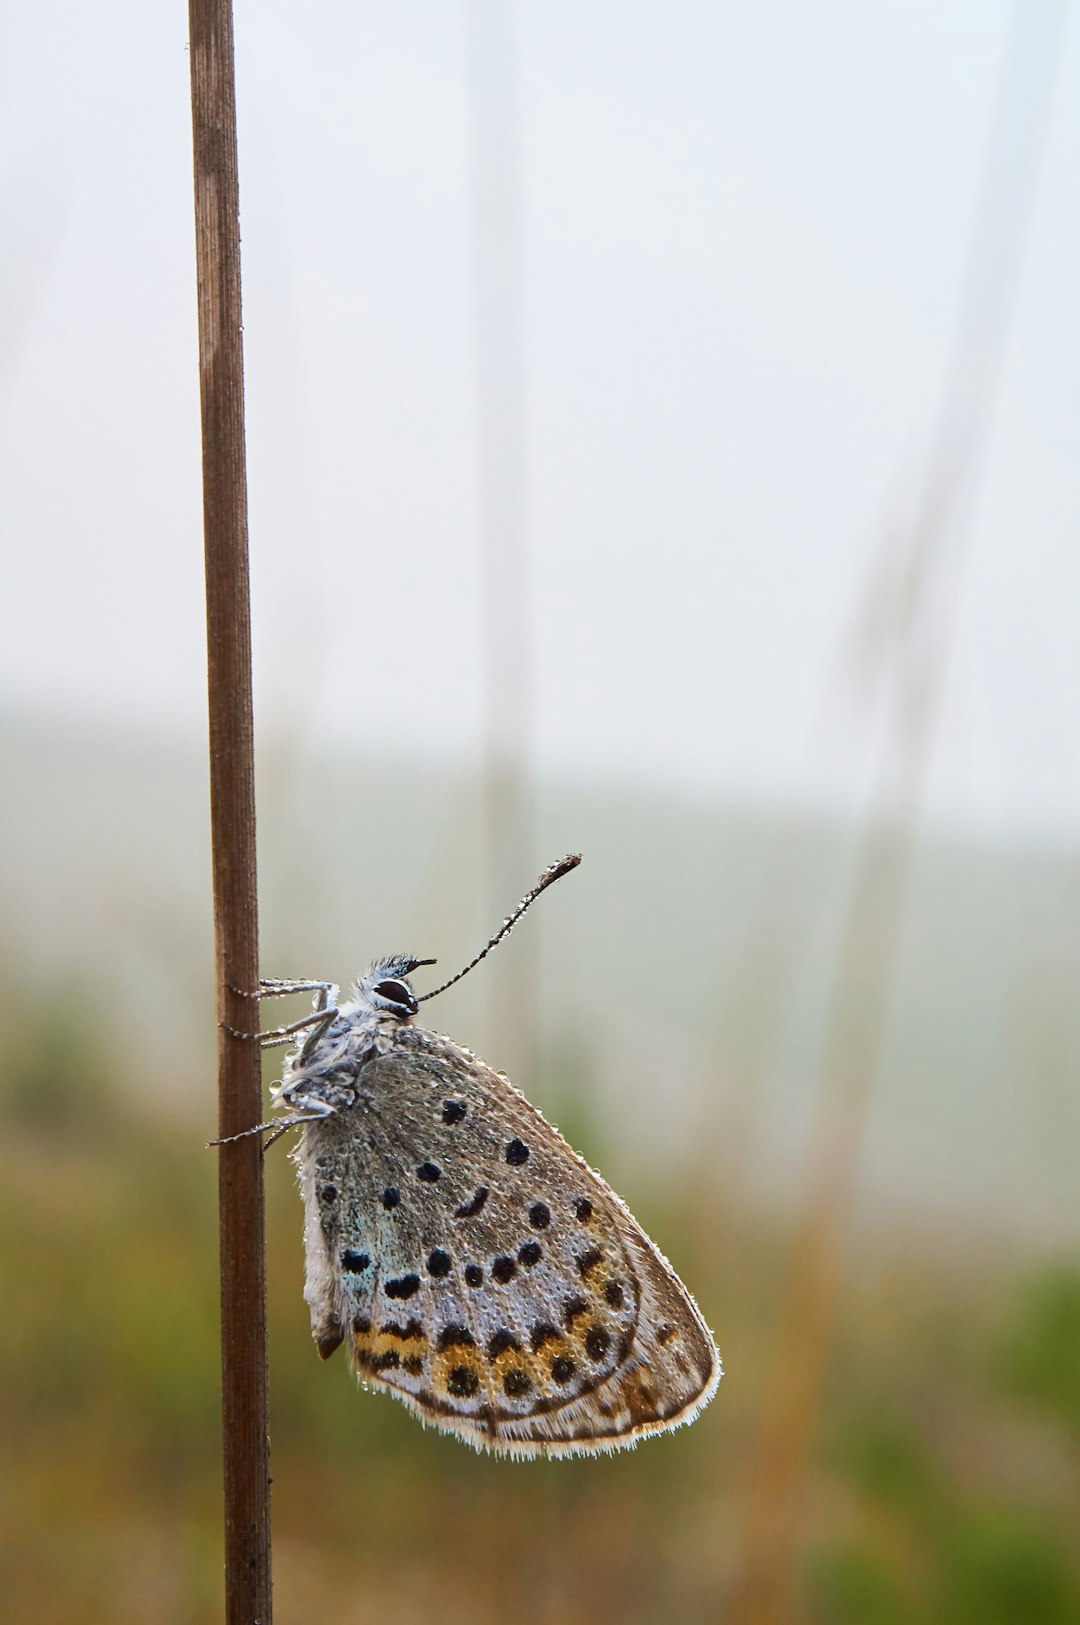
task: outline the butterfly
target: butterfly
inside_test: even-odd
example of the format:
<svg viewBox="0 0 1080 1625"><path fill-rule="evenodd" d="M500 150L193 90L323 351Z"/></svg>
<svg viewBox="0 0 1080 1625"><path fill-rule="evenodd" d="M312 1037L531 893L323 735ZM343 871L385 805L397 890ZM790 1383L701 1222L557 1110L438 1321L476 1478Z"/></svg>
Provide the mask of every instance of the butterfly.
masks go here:
<svg viewBox="0 0 1080 1625"><path fill-rule="evenodd" d="M550 867L469 966L420 999L408 979L428 961L403 953L378 960L358 978L346 1002L330 982L261 982L260 997L312 991L314 1014L261 1036L267 1043L297 1042L273 1095L286 1114L252 1132L302 1127L295 1158L305 1205L306 1298L318 1353L326 1360L344 1343L357 1374L372 1387L389 1391L423 1419L480 1449L519 1458L611 1451L691 1421L714 1394L722 1371L714 1340L693 1298L618 1196L511 1083L458 1043L415 1023L419 1005L459 980L504 938L539 894L581 860L575 854Z"/></svg>

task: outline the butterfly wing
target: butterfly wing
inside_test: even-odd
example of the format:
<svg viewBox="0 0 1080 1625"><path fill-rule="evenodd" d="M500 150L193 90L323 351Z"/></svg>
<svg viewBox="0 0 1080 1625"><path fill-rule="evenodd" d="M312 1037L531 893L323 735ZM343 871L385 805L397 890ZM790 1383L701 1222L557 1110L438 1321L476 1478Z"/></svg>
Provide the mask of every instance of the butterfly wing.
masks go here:
<svg viewBox="0 0 1080 1625"><path fill-rule="evenodd" d="M298 1154L306 1213L307 1295L317 1344L324 1357L346 1339L355 1365L365 1379L388 1388L426 1419L478 1446L519 1457L613 1449L690 1420L714 1393L721 1369L713 1338L689 1293L616 1195L509 1082L451 1040L402 1024L389 1051L365 1064L358 1081L363 1093L357 1105L305 1126Z"/></svg>

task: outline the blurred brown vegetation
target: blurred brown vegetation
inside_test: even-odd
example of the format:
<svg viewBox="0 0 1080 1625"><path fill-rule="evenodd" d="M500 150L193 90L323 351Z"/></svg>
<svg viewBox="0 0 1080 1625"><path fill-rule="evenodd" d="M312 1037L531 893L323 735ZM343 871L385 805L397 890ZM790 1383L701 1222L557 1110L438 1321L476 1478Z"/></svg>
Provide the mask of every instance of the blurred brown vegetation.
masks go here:
<svg viewBox="0 0 1080 1625"><path fill-rule="evenodd" d="M78 1003L36 995L9 966L3 993L5 1053L0 1141L5 1330L0 1342L4 1451L0 1617L49 1625L215 1620L221 1611L215 1167L194 1129L128 1073L124 1032ZM340 1361L323 1368L312 1350L303 1302L300 1203L281 1147L268 1175L276 1597L280 1620L421 1621L689 1622L722 1620L737 1571L741 1494L788 1233L749 1204L734 1208L703 1165L666 1167L651 1186L625 1192L694 1289L718 1334L729 1372L715 1402L692 1428L612 1459L532 1464L496 1463L419 1426L389 1398L356 1393ZM918 1620L1038 1625L1080 1620L1080 1270L1073 1259L1010 1258L991 1246L902 1242L893 1234L859 1249L844 1277L834 1349L817 1428L799 1552L798 1616L852 1625ZM169 1081L174 1094L200 1089L178 1056ZM603 1136L586 1124L587 1151L607 1167Z"/></svg>

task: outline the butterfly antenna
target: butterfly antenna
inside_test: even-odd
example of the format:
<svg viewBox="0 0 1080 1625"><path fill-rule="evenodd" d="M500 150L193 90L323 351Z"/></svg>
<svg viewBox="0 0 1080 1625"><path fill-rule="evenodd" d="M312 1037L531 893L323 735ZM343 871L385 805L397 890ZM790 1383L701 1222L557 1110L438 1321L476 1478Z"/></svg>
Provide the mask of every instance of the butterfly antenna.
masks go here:
<svg viewBox="0 0 1080 1625"><path fill-rule="evenodd" d="M423 1002L440 994L460 980L486 957L511 931L535 900L550 886L579 865L581 861L581 854L570 854L552 865L543 872L536 883L502 924L498 931L464 968L436 989L421 996L416 1002Z"/></svg>

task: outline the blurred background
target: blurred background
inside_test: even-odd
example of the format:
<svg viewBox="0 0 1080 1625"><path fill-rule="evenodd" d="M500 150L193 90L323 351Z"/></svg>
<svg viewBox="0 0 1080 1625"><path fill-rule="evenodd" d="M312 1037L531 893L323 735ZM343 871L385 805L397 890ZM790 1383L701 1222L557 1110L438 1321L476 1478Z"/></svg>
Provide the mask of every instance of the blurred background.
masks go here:
<svg viewBox="0 0 1080 1625"><path fill-rule="evenodd" d="M693 1289L717 1334L728 1376L694 1427L617 1458L522 1465L483 1460L315 1358L302 1299L301 1207L283 1146L268 1158L276 1598L281 1620L500 1622L1051 1622L1080 1620L1080 1283L1078 538L1080 33L1064 0L645 6L499 0L297 8L240 1L237 19L264 970L346 981L376 955L405 948L457 969L552 858L581 849L586 861L430 1019L507 1071L611 1179ZM2 54L1 518L9 542L0 651L2 1434L0 1617L41 1623L216 1620L221 1596L213 1033L200 484L186 15L120 0L109 10L21 8Z"/></svg>

